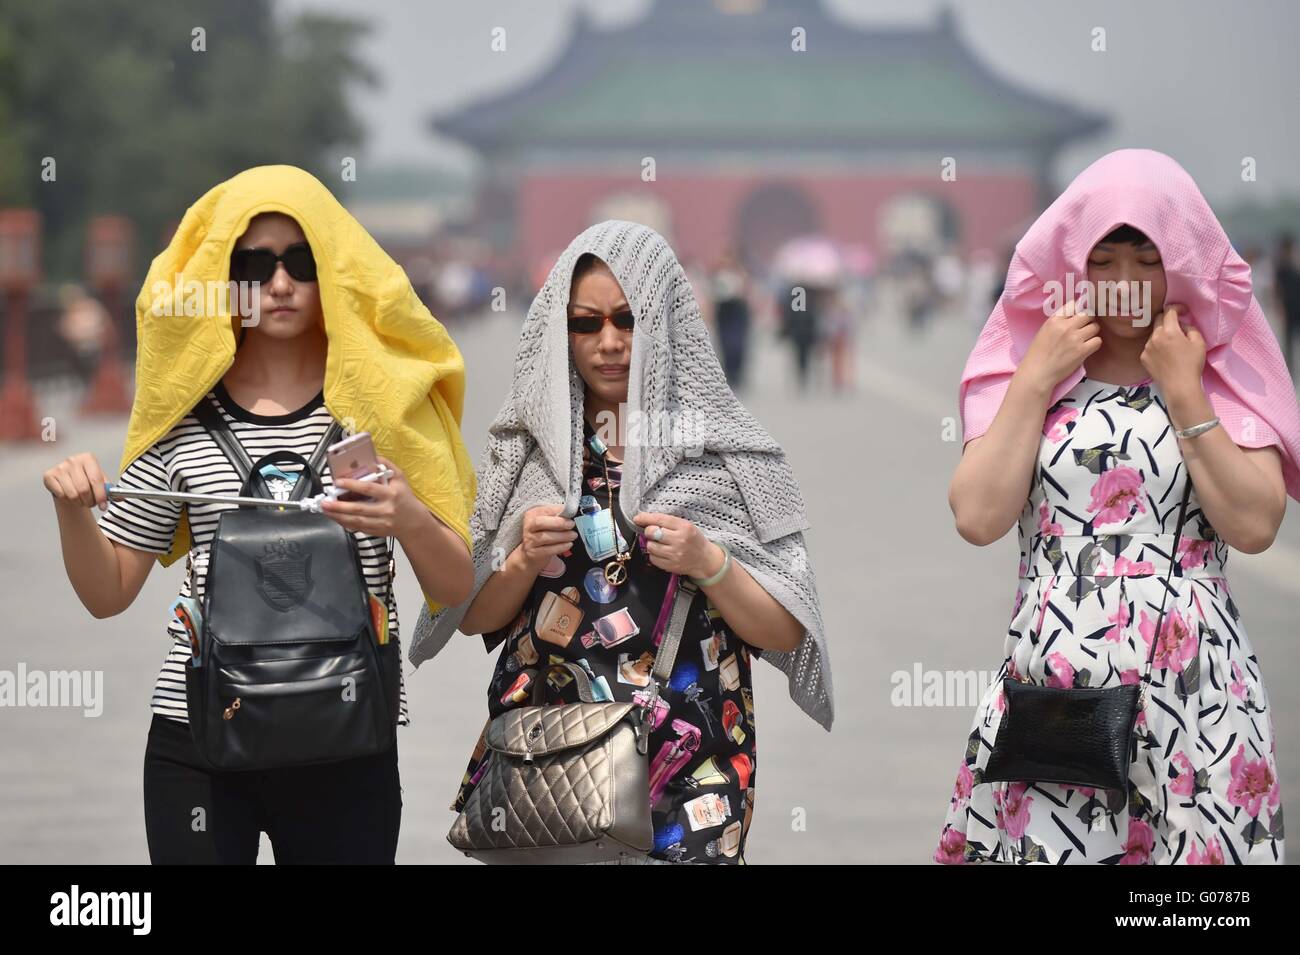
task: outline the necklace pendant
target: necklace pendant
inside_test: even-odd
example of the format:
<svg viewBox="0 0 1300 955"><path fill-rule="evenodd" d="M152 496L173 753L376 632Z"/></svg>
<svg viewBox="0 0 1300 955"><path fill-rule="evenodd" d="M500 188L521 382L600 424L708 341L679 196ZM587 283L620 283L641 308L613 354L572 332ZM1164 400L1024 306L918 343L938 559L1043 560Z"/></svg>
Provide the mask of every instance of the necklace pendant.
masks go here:
<svg viewBox="0 0 1300 955"><path fill-rule="evenodd" d="M608 583L615 586L620 585L626 581L627 577L627 571L622 560L613 560L606 564L604 570L604 575Z"/></svg>

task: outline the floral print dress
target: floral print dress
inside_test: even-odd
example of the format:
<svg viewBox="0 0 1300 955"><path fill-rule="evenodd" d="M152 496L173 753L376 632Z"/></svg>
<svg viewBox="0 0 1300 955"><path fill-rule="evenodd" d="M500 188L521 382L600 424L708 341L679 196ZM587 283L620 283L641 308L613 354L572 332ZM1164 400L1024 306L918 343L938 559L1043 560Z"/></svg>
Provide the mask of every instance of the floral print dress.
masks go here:
<svg viewBox="0 0 1300 955"><path fill-rule="evenodd" d="M622 466L610 459L607 476L600 458L584 443L583 486L577 542L542 570L515 621L483 638L488 650L502 644L488 692L489 716L493 718L511 707L532 705L532 690L540 680L545 705L578 702L576 680L553 663L576 663L586 671L602 700L637 701L646 692L656 651L656 632L675 593L670 590L671 575L650 563L643 534L632 524L619 531L620 550L632 550L625 583L611 586L602 573L614 541L608 501L617 509ZM685 863L741 864L753 809L756 741L751 666L759 651L735 635L702 591L694 597L668 683L662 687L649 743L651 800L654 843L650 861ZM481 734L452 807L460 811L486 769L491 754Z"/></svg>
<svg viewBox="0 0 1300 955"><path fill-rule="evenodd" d="M1019 579L1000 671L979 704L934 857L936 862L1241 864L1283 862L1283 823L1271 712L1259 664L1224 576L1228 550L1201 511L1193 487L1160 634L1155 632L1187 472L1158 387L1150 380L1123 387L1086 377L1047 412L1039 452L1039 467L1018 526L1020 549ZM1055 687L1111 686L1139 682L1154 640L1155 652L1148 702L1137 721L1128 800L1122 792L1040 783L981 781L1005 708L1003 676Z"/></svg>

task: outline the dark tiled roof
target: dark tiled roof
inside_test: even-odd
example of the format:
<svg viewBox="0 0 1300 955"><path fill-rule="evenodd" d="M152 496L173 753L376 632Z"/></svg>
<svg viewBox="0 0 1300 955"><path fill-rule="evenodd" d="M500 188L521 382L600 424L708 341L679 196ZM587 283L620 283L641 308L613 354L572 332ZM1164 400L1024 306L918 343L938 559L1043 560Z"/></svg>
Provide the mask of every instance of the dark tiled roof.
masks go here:
<svg viewBox="0 0 1300 955"><path fill-rule="evenodd" d="M1005 146L1054 150L1068 140L1098 132L1106 119L1015 85L991 72L963 43L952 14L944 12L932 26L866 29L827 17L819 5L769 0L750 14L728 14L702 0L660 0L644 18L628 27L597 31L579 13L567 44L552 66L519 89L482 99L434 122L435 129L483 150L537 146L773 146ZM791 50L791 28L805 28L808 48L802 53Z"/></svg>

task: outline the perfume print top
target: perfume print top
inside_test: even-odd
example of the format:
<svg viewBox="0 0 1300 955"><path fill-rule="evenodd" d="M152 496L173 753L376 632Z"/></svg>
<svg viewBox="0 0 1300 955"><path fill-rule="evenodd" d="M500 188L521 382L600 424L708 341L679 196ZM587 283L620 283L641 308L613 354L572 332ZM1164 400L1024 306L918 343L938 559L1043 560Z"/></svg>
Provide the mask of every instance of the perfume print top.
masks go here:
<svg viewBox="0 0 1300 955"><path fill-rule="evenodd" d="M545 684L545 704L578 702L572 675L547 665L564 661L577 663L590 674L596 699L631 701L648 686L656 648L660 610L673 599L672 575L653 566L635 524L612 525L608 494L617 506L622 462L609 461L609 488L601 461L584 445L581 500L576 521L579 538L567 554L554 558L538 577L518 617L509 626L483 636L488 649L502 644L488 694L492 718L511 707L529 704L537 680ZM670 680L660 691L650 748L655 858L680 862L731 864L743 862L743 846L752 810L755 773L751 658L759 652L734 635L701 591L693 602ZM453 808L459 810L491 758L480 739ZM617 549L632 552L625 583L610 585L603 570Z"/></svg>
<svg viewBox="0 0 1300 955"><path fill-rule="evenodd" d="M1044 320L1053 312L1053 298L1087 279L1087 256L1095 244L1117 226L1127 223L1148 236L1159 250L1167 281L1166 304L1185 304L1208 349L1202 381L1214 411L1237 445L1248 447L1276 446L1281 453L1288 495L1300 501L1300 410L1278 343L1252 291L1251 268L1233 249L1228 237L1191 177L1170 157L1149 149L1122 149L1106 155L1084 170L1039 218L1017 245L1003 292L968 359L959 388L964 442L985 433L999 408L1012 374ZM1050 400L1054 405L1084 377L1082 367L1059 383Z"/></svg>
<svg viewBox="0 0 1300 955"><path fill-rule="evenodd" d="M768 651L762 657L786 675L789 697L806 713L829 731L834 714L830 659L812 559L802 534L809 524L801 490L784 450L731 392L684 269L663 236L639 223L611 219L583 230L562 253L530 306L521 330L511 390L491 424L477 477L477 496L472 521L476 595L494 571L496 556L509 554L522 540L523 514L537 504L562 504L564 517L576 518L584 491L581 478L586 383L571 356L567 317L575 263L589 253L609 267L635 314L626 404L645 439L626 442L620 509L630 523L636 513L656 511L684 516L709 537L726 541L735 561L806 629L795 651ZM409 658L417 666L445 648L473 599L434 614L423 608L413 633Z"/></svg>

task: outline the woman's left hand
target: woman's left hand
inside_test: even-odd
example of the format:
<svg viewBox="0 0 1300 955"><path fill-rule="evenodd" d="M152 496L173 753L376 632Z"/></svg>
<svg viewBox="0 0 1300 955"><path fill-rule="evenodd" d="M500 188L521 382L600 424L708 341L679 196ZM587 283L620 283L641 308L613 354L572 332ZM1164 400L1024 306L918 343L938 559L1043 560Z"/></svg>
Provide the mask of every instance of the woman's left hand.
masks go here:
<svg viewBox="0 0 1300 955"><path fill-rule="evenodd" d="M651 512L639 512L633 521L644 530L649 558L653 565L668 572L690 577L707 578L719 570L725 557L721 548L710 540L689 520L671 515ZM662 529L662 537L656 542L653 535L656 528Z"/></svg>
<svg viewBox="0 0 1300 955"><path fill-rule="evenodd" d="M348 501L328 498L322 502L322 510L346 529L380 537L399 537L401 528L418 527L418 520L424 516L426 509L416 496L399 468L385 457L377 456L379 464L393 472L386 484L379 481L362 481L344 478L335 479L334 483L339 489L364 495L372 500Z"/></svg>
<svg viewBox="0 0 1300 955"><path fill-rule="evenodd" d="M1188 313L1184 305L1169 305L1157 321L1140 355L1141 363L1166 396L1193 393L1202 389L1201 377L1206 357L1206 344L1200 332L1189 322L1185 329L1179 319Z"/></svg>

